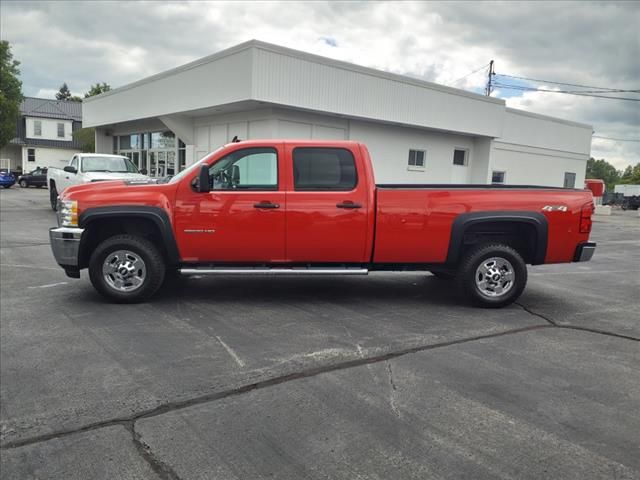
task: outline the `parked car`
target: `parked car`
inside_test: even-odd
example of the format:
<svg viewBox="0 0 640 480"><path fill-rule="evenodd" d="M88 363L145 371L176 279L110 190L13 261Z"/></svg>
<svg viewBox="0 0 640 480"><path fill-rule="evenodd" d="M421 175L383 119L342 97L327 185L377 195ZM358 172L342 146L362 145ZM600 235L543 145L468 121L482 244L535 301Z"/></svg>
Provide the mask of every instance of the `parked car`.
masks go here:
<svg viewBox="0 0 640 480"><path fill-rule="evenodd" d="M589 241L594 204L589 190L503 185L376 185L369 153L363 143L347 141L310 141L256 140L228 144L171 178L166 184L125 180L69 188L59 196L58 227L50 230L50 240L55 258L69 276L78 279L82 268L88 268L91 282L100 293L116 302L136 302L152 297L166 277L178 272L185 275L362 275L379 270L430 271L440 277L454 277L467 298L484 307L502 307L518 299L527 281L527 265L589 261L597 246Z"/></svg>
<svg viewBox="0 0 640 480"><path fill-rule="evenodd" d="M16 180L14 174L12 173L7 169L0 169L0 186L1 186L8 189L16 183Z"/></svg>
<svg viewBox="0 0 640 480"><path fill-rule="evenodd" d="M68 165L62 169L50 167L47 173L47 183L49 190L51 208L56 211L58 195L64 192L66 188L75 185L112 180L124 179L133 180L149 180L144 169L141 173L130 159L124 156L116 155L89 153L75 154L70 160Z"/></svg>
<svg viewBox="0 0 640 480"><path fill-rule="evenodd" d="M47 168L41 168L39 167L34 170L18 177L18 184L23 188L27 188L33 186L40 188L47 185Z"/></svg>

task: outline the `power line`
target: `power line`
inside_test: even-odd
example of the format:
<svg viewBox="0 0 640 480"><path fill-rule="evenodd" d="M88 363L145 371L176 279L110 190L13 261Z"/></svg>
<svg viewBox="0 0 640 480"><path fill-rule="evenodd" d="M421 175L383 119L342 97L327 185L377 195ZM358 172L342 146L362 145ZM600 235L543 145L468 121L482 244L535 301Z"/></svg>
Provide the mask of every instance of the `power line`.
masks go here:
<svg viewBox="0 0 640 480"><path fill-rule="evenodd" d="M578 94L601 93L640 93L640 90L625 90L621 89L611 90L554 90L542 88L538 88L522 86L518 85L512 85L496 82L496 86L497 85L507 88L527 90L536 91L540 91L558 93Z"/></svg>
<svg viewBox="0 0 640 480"><path fill-rule="evenodd" d="M560 93L579 93L583 94L590 93L640 93L640 90L619 89L601 90L603 89L591 90L553 90L541 88L528 87L519 85L500 84L505 87L510 87L535 90L536 91L544 91ZM496 82L496 86L501 83Z"/></svg>
<svg viewBox="0 0 640 480"><path fill-rule="evenodd" d="M630 142L636 142L640 143L640 139L628 139L618 138L599 136L593 135L592 138L595 138L609 140L613 141Z"/></svg>
<svg viewBox="0 0 640 480"><path fill-rule="evenodd" d="M495 86L499 88L503 88L515 90L528 91L534 91L552 93L557 93L574 95L579 96L600 98L633 101L640 101L640 98L622 97L617 97L602 95L598 95L590 93L586 93L583 91L553 90L528 87L497 83L496 81ZM598 93L615 93L617 92L598 91ZM629 90L624 92L640 93L637 91L633 90Z"/></svg>
<svg viewBox="0 0 640 480"><path fill-rule="evenodd" d="M585 88L592 88L602 90L617 90L606 87L600 87L585 85L568 83L546 80L529 78L527 77L516 76L504 74L495 74L501 76L518 79L531 81L535 82L548 83L560 85L572 86L576 87Z"/></svg>
<svg viewBox="0 0 640 480"><path fill-rule="evenodd" d="M453 85L463 79L480 71L489 66L489 64L485 64L477 69L463 76L452 82L445 84L448 85Z"/></svg>
<svg viewBox="0 0 640 480"><path fill-rule="evenodd" d="M559 93L567 93L571 94L575 93L579 94L598 93L640 93L640 90L625 90L621 89L613 90L553 90L541 88L528 87L516 85L502 84L496 81L496 85L498 85L509 88L526 89L536 91L541 91Z"/></svg>

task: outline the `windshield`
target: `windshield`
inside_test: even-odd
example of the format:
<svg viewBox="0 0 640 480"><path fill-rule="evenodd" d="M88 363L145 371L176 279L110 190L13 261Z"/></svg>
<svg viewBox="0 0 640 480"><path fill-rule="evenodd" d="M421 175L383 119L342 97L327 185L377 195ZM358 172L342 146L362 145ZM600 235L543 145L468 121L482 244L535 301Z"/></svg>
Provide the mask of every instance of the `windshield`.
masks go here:
<svg viewBox="0 0 640 480"><path fill-rule="evenodd" d="M107 172L130 173L139 173L137 167L126 157L94 157L82 157L82 172Z"/></svg>
<svg viewBox="0 0 640 480"><path fill-rule="evenodd" d="M183 178L199 168L203 161L223 149L225 147L221 147L216 150L210 154L205 156L197 162L191 165L187 168L171 178L171 180L167 183L174 183L178 182Z"/></svg>

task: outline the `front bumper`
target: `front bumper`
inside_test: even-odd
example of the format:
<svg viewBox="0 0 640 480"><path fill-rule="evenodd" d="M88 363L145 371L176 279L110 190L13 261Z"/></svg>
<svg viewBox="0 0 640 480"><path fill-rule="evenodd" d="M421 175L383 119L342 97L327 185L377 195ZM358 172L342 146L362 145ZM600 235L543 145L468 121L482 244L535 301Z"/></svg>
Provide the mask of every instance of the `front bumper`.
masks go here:
<svg viewBox="0 0 640 480"><path fill-rule="evenodd" d="M596 247L596 243L592 242L587 242L585 243L579 244L576 250L574 257L574 262L583 262L590 261L595 251Z"/></svg>
<svg viewBox="0 0 640 480"><path fill-rule="evenodd" d="M84 230L83 228L61 227L57 227L49 229L49 234L52 251L57 263L64 269L68 276L75 278L79 278L79 260L80 244Z"/></svg>

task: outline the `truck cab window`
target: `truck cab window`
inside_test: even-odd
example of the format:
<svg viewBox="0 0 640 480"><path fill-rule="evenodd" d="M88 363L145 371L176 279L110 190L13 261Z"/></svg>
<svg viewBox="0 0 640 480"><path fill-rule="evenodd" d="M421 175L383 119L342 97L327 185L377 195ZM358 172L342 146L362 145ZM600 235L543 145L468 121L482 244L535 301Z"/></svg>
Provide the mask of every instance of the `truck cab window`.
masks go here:
<svg viewBox="0 0 640 480"><path fill-rule="evenodd" d="M212 190L278 190L278 170L277 151L271 148L251 148L233 152L219 160L210 168L209 172Z"/></svg>
<svg viewBox="0 0 640 480"><path fill-rule="evenodd" d="M328 190L345 191L353 190L357 184L357 175L354 157L349 150L338 148L306 147L300 147L293 150L294 189L298 191Z"/></svg>

